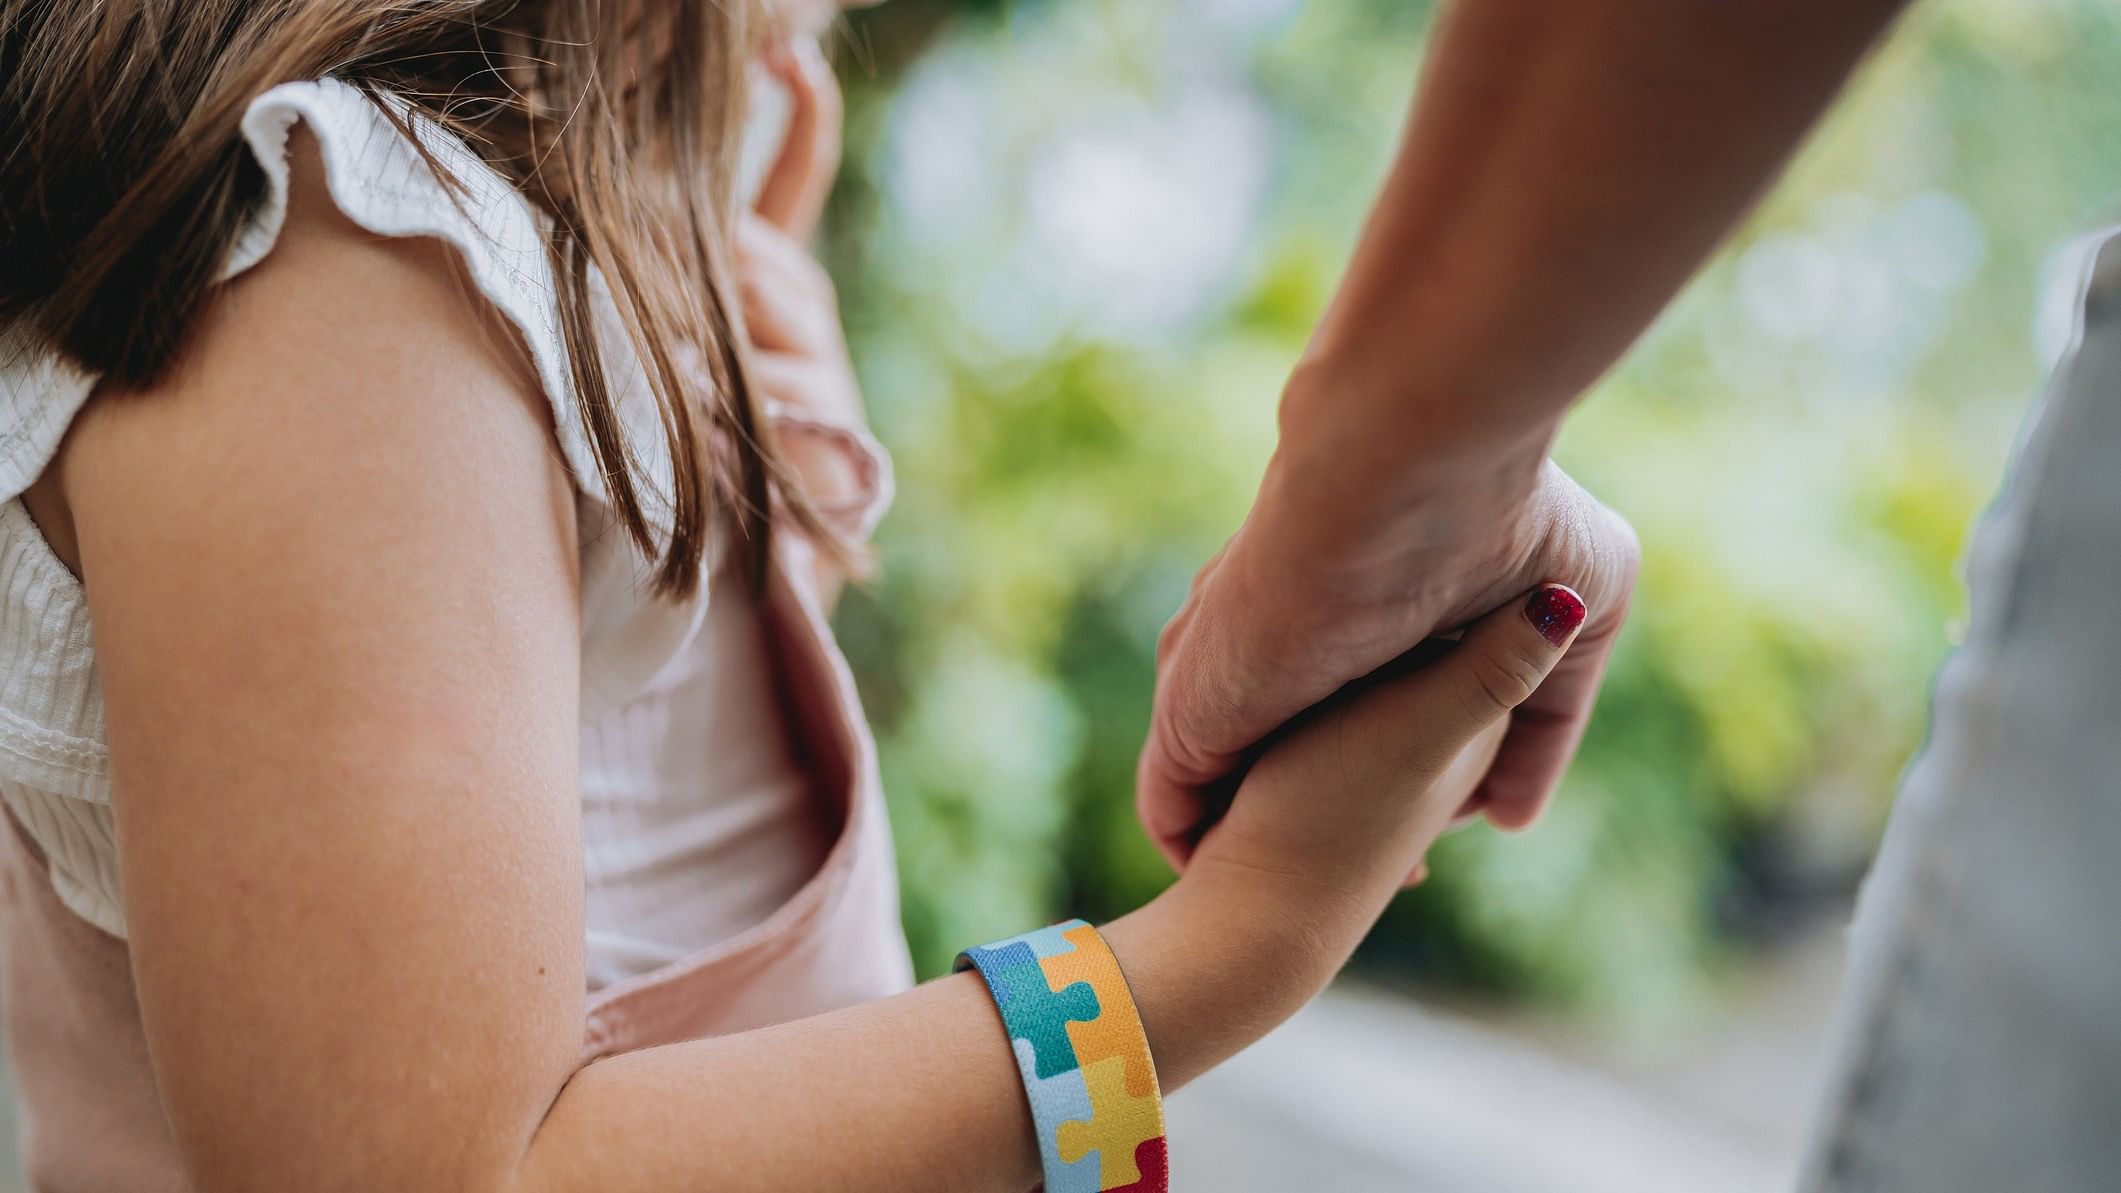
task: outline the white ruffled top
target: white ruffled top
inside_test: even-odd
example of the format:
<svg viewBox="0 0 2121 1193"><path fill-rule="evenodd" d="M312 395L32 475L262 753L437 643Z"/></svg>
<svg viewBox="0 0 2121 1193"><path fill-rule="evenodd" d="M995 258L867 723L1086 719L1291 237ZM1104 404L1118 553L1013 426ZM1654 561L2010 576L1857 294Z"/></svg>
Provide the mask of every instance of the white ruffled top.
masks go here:
<svg viewBox="0 0 2121 1193"><path fill-rule="evenodd" d="M269 182L265 202L233 246L222 279L238 276L271 252L286 214L289 130L302 121L319 141L331 196L348 218L379 236L436 238L456 250L481 295L522 334L549 402L555 438L577 485L581 551L584 836L592 987L646 971L757 923L808 877L816 861L805 780L786 743L755 609L743 584L714 584L725 553L716 550L705 587L715 598L673 603L647 590L648 564L615 523L575 401L539 216L519 193L450 133L415 121L416 134L459 184L453 195L398 126L353 85L328 79L281 85L252 101L241 130ZM98 379L31 345L18 329L0 328L0 799L46 856L55 891L68 907L105 932L125 936L110 806L110 771L93 633L81 583L51 551L19 498L47 465ZM668 462L639 363L607 310L603 357L635 449L667 487ZM837 512L851 533L866 534L890 499L889 461L866 432L781 411L791 430L825 434L853 452L868 488L860 502Z"/></svg>

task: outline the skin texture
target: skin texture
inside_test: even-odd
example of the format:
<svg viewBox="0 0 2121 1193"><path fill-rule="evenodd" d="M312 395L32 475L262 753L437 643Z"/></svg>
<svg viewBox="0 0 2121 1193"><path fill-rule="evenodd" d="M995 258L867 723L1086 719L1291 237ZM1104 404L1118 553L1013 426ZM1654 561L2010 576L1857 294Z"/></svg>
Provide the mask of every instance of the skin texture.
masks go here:
<svg viewBox="0 0 2121 1193"><path fill-rule="evenodd" d="M1625 613L1639 555L1629 528L1544 459L1564 412L1630 345L1762 193L1904 0L1610 0L1566 5L1462 0L1443 9L1404 142L1339 290L1283 396L1280 443L1246 524L1201 575L1161 644L1155 711L1139 769L1139 812L1152 837L1181 866L1213 801L1206 787L1243 768L1256 741L1344 683L1548 577L1572 584L1589 598L1593 619L1553 679L1523 706L1473 805L1501 827L1520 828L1535 820L1580 740L1610 647Z"/></svg>
<svg viewBox="0 0 2121 1193"><path fill-rule="evenodd" d="M967 974L841 1012L740 1035L643 1050L576 1068L583 1008L577 724L579 630L572 498L533 379L438 245L374 240L342 219L322 192L314 144L297 131L289 216L275 253L225 289L174 374L147 392L99 392L74 427L37 505L86 583L103 675L126 915L150 1059L193 1186L201 1190L610 1191L857 1190L1024 1189L1036 1178L1036 1153L1010 1052L986 992ZM1504 609L1441 662L1320 710L1264 757L1218 836L1170 893L1107 929L1136 995L1167 1089L1180 1086L1293 1012L1333 974L1459 802L1508 714L1560 656L1520 612Z"/></svg>

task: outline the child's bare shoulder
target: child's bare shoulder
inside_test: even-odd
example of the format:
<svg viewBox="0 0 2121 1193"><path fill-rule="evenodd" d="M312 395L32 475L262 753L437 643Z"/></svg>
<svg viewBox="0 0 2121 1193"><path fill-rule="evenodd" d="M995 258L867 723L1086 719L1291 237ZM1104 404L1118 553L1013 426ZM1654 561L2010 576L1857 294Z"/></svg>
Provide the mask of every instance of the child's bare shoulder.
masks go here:
<svg viewBox="0 0 2121 1193"><path fill-rule="evenodd" d="M353 222L333 200L316 140L298 125L289 140L290 177L286 216L270 249L256 264L213 291L202 305L172 366L152 384L134 391L99 394L76 425L76 438L93 438L113 424L132 424L143 443L168 442L167 435L225 434L227 418L252 426L273 425L300 442L305 427L355 448L391 449L403 437L497 431L497 423L533 421L548 439L549 415L535 375L519 344L469 281L454 249L435 239L381 237Z"/></svg>
<svg viewBox="0 0 2121 1193"><path fill-rule="evenodd" d="M553 443L550 410L517 340L506 332L466 277L453 249L438 240L379 237L350 220L332 200L315 140L298 128L289 143L291 174L286 219L263 259L211 293L197 314L172 365L151 384L137 389L101 388L73 423L59 460L69 521L93 504L134 513L276 502L399 517L422 501L483 500L558 501L570 492Z"/></svg>

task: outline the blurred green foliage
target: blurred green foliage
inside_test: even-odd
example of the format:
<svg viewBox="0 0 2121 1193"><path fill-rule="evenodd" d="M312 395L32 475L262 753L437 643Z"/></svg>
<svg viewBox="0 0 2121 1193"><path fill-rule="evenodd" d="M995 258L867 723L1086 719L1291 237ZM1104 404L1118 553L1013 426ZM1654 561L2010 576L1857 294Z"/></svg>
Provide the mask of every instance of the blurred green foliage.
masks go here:
<svg viewBox="0 0 2121 1193"><path fill-rule="evenodd" d="M849 161L826 240L878 431L897 453L901 496L880 540L886 571L839 619L880 736L903 864L907 923L924 969L938 970L956 948L1068 912L1111 915L1150 897L1169 877L1134 825L1131 776L1150 701L1155 636L1197 566L1240 521L1269 450L1278 388L1326 299L1392 147L1423 51L1429 5L1258 0L1075 0L1070 4L901 0L851 19L839 50L850 89ZM1815 889L1842 889L1860 867L1924 717L1928 679L1964 606L1956 565L1968 524L1997 481L2016 423L2067 328L2056 246L2097 219L2121 178L2121 23L2097 0L1954 0L1917 11L1751 222L1572 421L1559 452L1566 466L1638 524L1648 553L1640 597L1580 761L1545 822L1520 838L1474 827L1439 844L1429 884L1402 900L1371 943L1369 962L1496 990L1639 1014L1683 1008L1725 958Z"/></svg>

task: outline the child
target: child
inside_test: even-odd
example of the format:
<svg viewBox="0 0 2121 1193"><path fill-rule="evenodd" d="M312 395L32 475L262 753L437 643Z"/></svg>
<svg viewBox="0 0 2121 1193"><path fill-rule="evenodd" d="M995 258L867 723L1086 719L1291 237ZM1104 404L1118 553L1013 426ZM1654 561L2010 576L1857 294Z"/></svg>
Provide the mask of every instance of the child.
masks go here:
<svg viewBox="0 0 2121 1193"><path fill-rule="evenodd" d="M6 803L5 1013L39 1190L919 1190L1164 1187L1156 1100L1272 1028L1325 984L1464 797L1511 709L1559 657L1584 610L1556 587L1481 621L1443 661L1322 709L1268 750L1171 891L1099 932L1081 926L971 952L977 970L911 989L872 746L822 614L889 486L861 419L827 285L800 246L830 175L833 96L814 48L768 54L796 98L790 138L750 214L728 198L746 59L766 37L740 4L350 0L200 0L184 5L0 0L0 480L0 795Z"/></svg>

